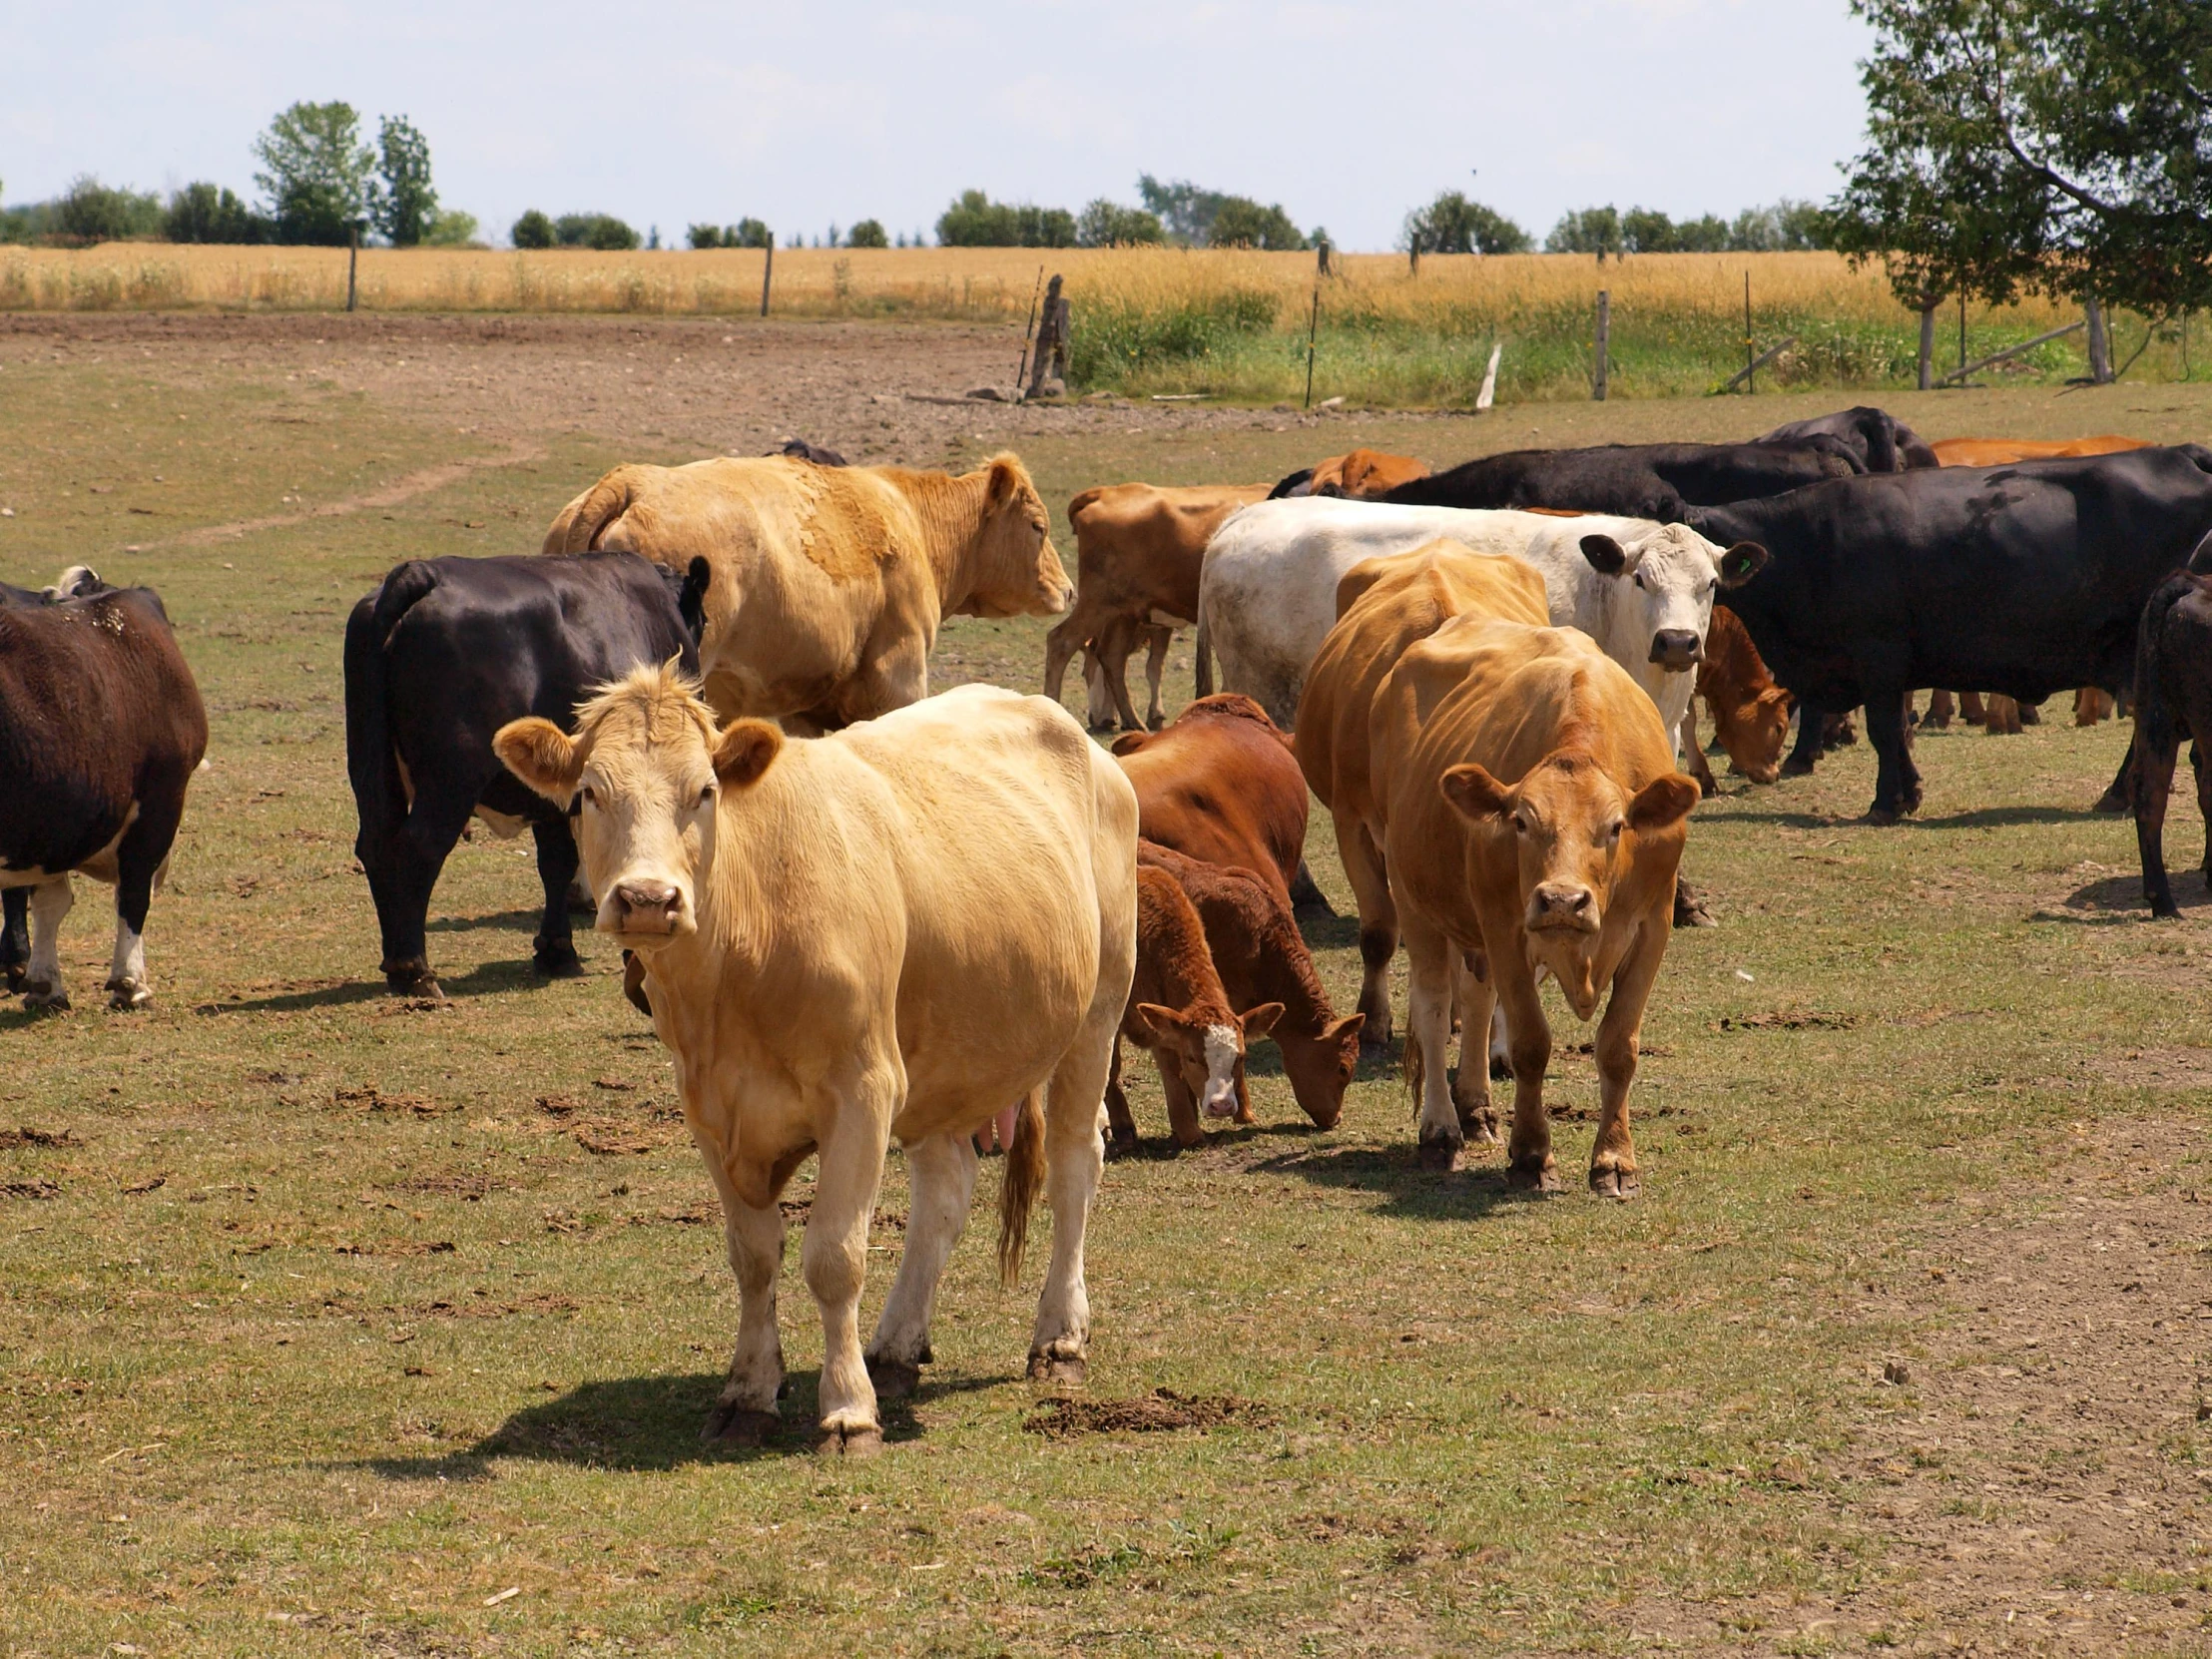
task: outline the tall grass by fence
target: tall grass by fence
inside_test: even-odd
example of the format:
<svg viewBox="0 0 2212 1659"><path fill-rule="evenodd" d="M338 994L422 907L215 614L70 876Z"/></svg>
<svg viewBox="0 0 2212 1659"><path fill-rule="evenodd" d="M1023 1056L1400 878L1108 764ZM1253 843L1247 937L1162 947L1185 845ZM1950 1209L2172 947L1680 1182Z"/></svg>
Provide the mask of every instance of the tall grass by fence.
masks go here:
<svg viewBox="0 0 2212 1659"><path fill-rule="evenodd" d="M1881 275L1825 254L1638 256L1600 266L1583 256L1425 257L1416 275L1396 256L1340 256L1322 287L1317 393L1398 406L1471 404L1493 341L1502 341L1501 400L1587 396L1594 296L1611 291L1610 387L1613 396L1700 393L1744 363L1743 277L1752 274L1753 333L1762 346L1791 333L1799 342L1760 373L1768 386L1875 390L1913 382L1919 316L1896 302ZM1197 393L1263 401L1301 395L1315 265L1310 255L1152 250L790 250L776 257L772 311L782 317L1022 322L1041 264L1065 274L1075 316L1071 376L1078 389ZM748 316L758 311L764 255L748 250L625 253L422 249L361 254L358 302L367 310ZM0 249L0 309L337 310L345 301L345 250L109 245L87 250ZM1968 308L1968 351L1976 357L2073 319L2069 306L2037 298L2014 306ZM2189 342L2169 323L2133 363L2132 378L2177 379L2212 347L2212 333ZM2085 371L2084 343L2076 334L1986 372L1992 380L2057 379ZM2125 361L2150 328L2143 318L2115 318L2115 356ZM1956 364L1956 312L1947 310L1938 335L1937 372Z"/></svg>

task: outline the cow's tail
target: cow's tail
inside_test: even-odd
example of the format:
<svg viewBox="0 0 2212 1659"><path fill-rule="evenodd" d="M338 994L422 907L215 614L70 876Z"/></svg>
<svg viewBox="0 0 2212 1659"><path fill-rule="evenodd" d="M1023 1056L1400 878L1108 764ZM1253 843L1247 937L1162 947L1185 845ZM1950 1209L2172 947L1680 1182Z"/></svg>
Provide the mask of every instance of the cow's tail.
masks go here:
<svg viewBox="0 0 2212 1659"><path fill-rule="evenodd" d="M562 508L552 522L540 551L546 554L575 554L597 549L607 528L627 511L635 499L635 469L625 466L610 470L589 489Z"/></svg>
<svg viewBox="0 0 2212 1659"><path fill-rule="evenodd" d="M397 760L390 736L389 693L384 648L400 619L438 584L436 566L424 561L408 561L393 569L374 595L358 603L347 620L342 656L348 776L355 796L362 843L388 830L405 810Z"/></svg>
<svg viewBox="0 0 2212 1659"><path fill-rule="evenodd" d="M997 1249L998 1264L1002 1284L1010 1290L1018 1284L1030 1212L1045 1175L1045 1126L1040 1089L1031 1089L1020 1103L1010 1146L1007 1150L1000 1200L1000 1228Z"/></svg>
<svg viewBox="0 0 2212 1659"><path fill-rule="evenodd" d="M1201 698L1213 695L1215 689L1213 661L1211 652L1209 626L1206 608L1202 601L1196 627L1194 651L1194 696Z"/></svg>

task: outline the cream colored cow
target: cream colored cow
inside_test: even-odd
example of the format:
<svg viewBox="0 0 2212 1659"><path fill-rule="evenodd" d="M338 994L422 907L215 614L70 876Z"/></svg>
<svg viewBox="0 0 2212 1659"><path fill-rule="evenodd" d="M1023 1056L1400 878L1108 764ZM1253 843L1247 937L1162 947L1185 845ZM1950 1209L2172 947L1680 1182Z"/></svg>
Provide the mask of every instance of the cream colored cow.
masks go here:
<svg viewBox="0 0 2212 1659"><path fill-rule="evenodd" d="M929 1323L936 1285L964 1222L978 1171L970 1135L1012 1099L1023 1102L1002 1188L999 1263L1009 1281L1017 1273L1030 1200L1041 1182L1055 1216L1052 1252L1030 1348L1031 1377L1080 1380L1090 1324L1082 1269L1086 1221L1102 1165L1103 1090L1135 963L1137 802L1123 773L1057 705L988 687L965 687L818 740L787 742L775 725L749 717L721 727L692 684L667 667L637 670L579 710L575 739L540 718L507 725L494 742L503 763L535 791L576 808L583 866L600 903L596 925L639 953L658 1033L675 1055L685 1114L721 1197L742 1310L735 1354L707 1437L756 1440L772 1424L783 1374L775 1301L784 1240L778 1194L811 1153L821 1161L800 1260L825 1326L819 1420L826 1448L865 1452L881 1443L876 1394L908 1391L930 1356ZM904 1146L913 1185L903 1260L864 1359L856 1326L869 1226L890 1137Z"/></svg>

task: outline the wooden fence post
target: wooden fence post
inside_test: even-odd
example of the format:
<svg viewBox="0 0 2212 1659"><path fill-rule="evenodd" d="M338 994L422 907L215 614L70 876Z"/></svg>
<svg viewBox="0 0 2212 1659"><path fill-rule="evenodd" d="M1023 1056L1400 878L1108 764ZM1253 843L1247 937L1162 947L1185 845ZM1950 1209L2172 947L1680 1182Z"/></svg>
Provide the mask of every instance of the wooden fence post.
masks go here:
<svg viewBox="0 0 2212 1659"><path fill-rule="evenodd" d="M1317 275L1310 317L1308 357L1304 407L1311 408L1318 328L1318 315L1321 292L1321 284ZM1323 259L1326 270L1326 244Z"/></svg>
<svg viewBox="0 0 2212 1659"><path fill-rule="evenodd" d="M1751 282L1751 274L1747 266L1744 276L1744 301L1747 393L1756 394L1756 372L1757 350L1754 335Z"/></svg>
<svg viewBox="0 0 2212 1659"><path fill-rule="evenodd" d="M1331 248L1327 240L1318 243L1318 276L1325 277L1331 276Z"/></svg>
<svg viewBox="0 0 2212 1659"><path fill-rule="evenodd" d="M2084 299L2084 309L2087 326L2087 342L2091 383L2102 385L2113 381L2107 320L2100 301L2093 295Z"/></svg>
<svg viewBox="0 0 2212 1659"><path fill-rule="evenodd" d="M349 233L348 260L347 295L345 310L349 312L356 310L357 289L356 285L357 258L359 247L359 233L357 229Z"/></svg>
<svg viewBox="0 0 2212 1659"><path fill-rule="evenodd" d="M1600 289L1597 294L1596 303L1593 399L1599 401L1607 400L1609 363L1609 290Z"/></svg>
<svg viewBox="0 0 2212 1659"><path fill-rule="evenodd" d="M1494 342L1474 406L1477 412L1487 411L1493 406L1496 379L1502 352L1502 340Z"/></svg>
<svg viewBox="0 0 2212 1659"><path fill-rule="evenodd" d="M770 230L765 248L764 273L760 314L764 319L770 315L770 298L775 243L774 233Z"/></svg>
<svg viewBox="0 0 2212 1659"><path fill-rule="evenodd" d="M1064 388L1070 303L1062 294L1063 276L1055 273L1047 285L1038 322L1034 355L1030 360L1029 377L1026 395L1033 398L1043 395L1048 380L1059 380Z"/></svg>
<svg viewBox="0 0 2212 1659"><path fill-rule="evenodd" d="M1933 358L1936 296L1923 293L1918 360L1918 389L1925 391L1932 389Z"/></svg>
<svg viewBox="0 0 2212 1659"><path fill-rule="evenodd" d="M1958 301L1958 348L1959 378L1962 385L1968 360L1967 349L1967 332L1966 299L1965 293L1961 290Z"/></svg>

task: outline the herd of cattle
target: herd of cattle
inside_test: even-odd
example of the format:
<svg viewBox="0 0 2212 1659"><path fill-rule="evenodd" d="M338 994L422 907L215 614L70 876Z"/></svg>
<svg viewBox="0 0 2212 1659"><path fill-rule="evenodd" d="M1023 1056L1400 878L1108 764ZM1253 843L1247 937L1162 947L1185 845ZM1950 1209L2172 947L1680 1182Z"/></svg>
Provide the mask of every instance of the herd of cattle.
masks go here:
<svg viewBox="0 0 2212 1659"><path fill-rule="evenodd" d="M674 1055L686 1114L722 1200L742 1321L709 1437L759 1438L784 1382L775 1308L785 1183L820 1157L801 1265L826 1327L821 1432L846 1451L878 1443L877 1395L910 1389L929 1355L929 1311L978 1179L979 1142L1005 1149L998 1259L1011 1283L1040 1190L1057 1219L1029 1356L1033 1378L1080 1379L1088 1347L1084 1229L1106 1151L1138 1139L1120 1074L1124 1041L1153 1055L1176 1142L1197 1145L1208 1117L1248 1120L1247 1045L1271 1038L1300 1109L1333 1126L1365 1046L1391 1040L1389 969L1402 939L1410 963L1403 1067L1424 1165L1449 1169L1466 1141L1500 1139L1490 1077L1514 1079L1505 1151L1514 1186L1557 1187L1542 1089L1551 1047L1539 980L1598 1027L1593 1191L1626 1199L1639 1180L1628 1110L1641 1019L1673 926L1702 919L1678 869L1706 768L1692 703L1702 694L1734 769L1761 783L1813 762L1857 708L1880 762L1874 819L1891 823L1921 802L1910 746L1918 688L2027 710L2064 687L2131 703L2136 740L2106 802L2134 808L2151 908L2175 913L2158 841L2180 739L2212 737L2212 450L2111 438L2066 445L1926 443L1883 411L1864 407L1741 442L1494 454L1445 471L1360 449L1269 485L1091 488L1070 502L1079 573L1068 581L1035 486L1011 455L964 475L848 465L827 450L614 469L558 512L538 554L405 561L352 609L343 639L347 762L389 988L437 997L425 926L435 880L470 822L535 839L545 904L533 954L547 975L579 974L571 904L624 946L625 989ZM56 938L77 870L117 885L114 1004L149 1001L143 932L209 734L199 695L157 596L74 568L45 591L0 587L0 963L31 1006L67 1007ZM1300 930L1309 799L1326 807L1358 907L1364 978L1356 1010L1335 1011ZM1043 699L976 685L928 696L928 654L949 615L1050 616ZM867 1230L890 1139L905 1147L912 1189L904 1255L871 1343L856 1326ZM1166 724L1160 686L1173 633L1195 626L1198 699ZM1105 751L1059 705L1065 671L1083 656L1092 726L1129 728ZM1146 648L1150 707L1137 718L1126 668Z"/></svg>

